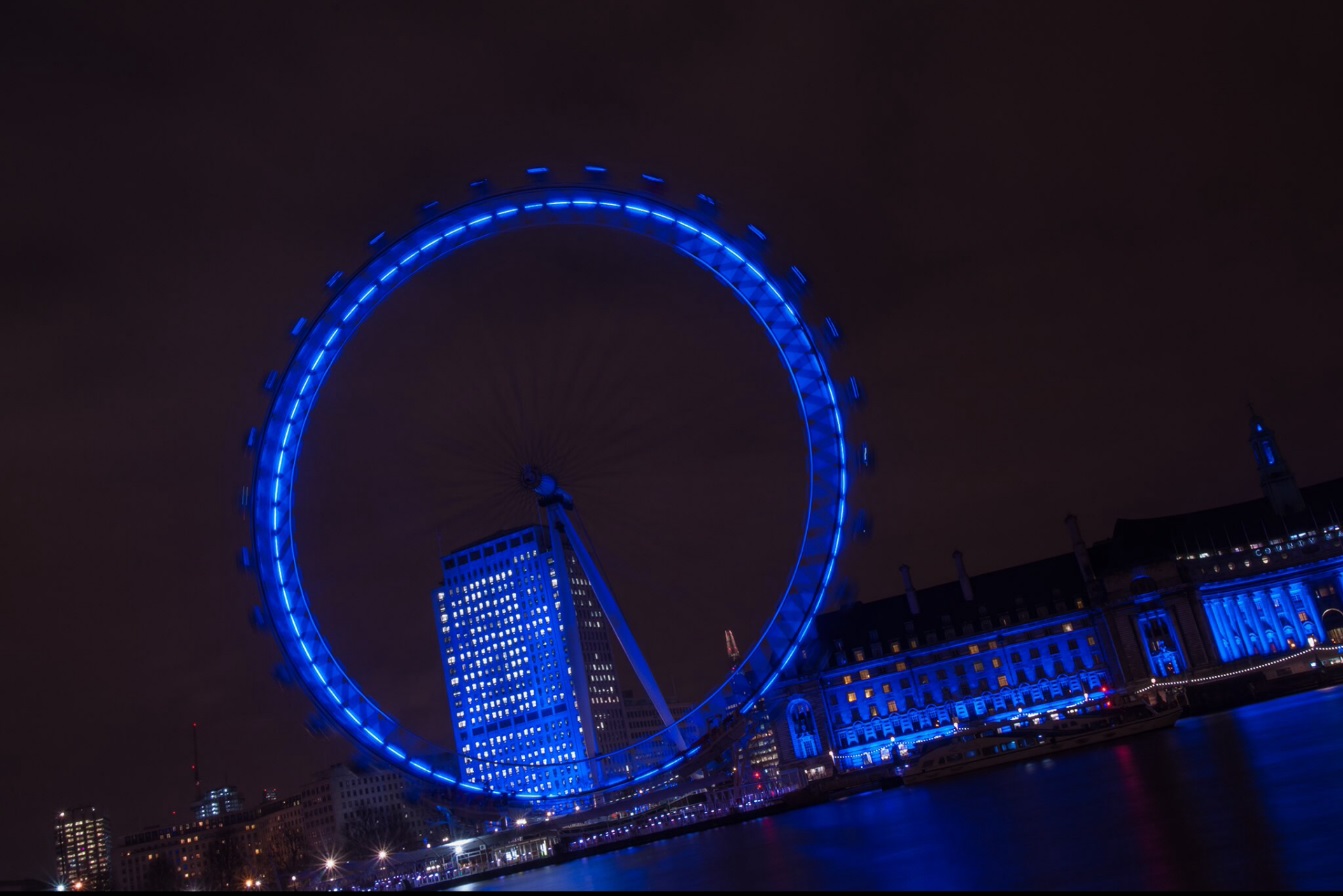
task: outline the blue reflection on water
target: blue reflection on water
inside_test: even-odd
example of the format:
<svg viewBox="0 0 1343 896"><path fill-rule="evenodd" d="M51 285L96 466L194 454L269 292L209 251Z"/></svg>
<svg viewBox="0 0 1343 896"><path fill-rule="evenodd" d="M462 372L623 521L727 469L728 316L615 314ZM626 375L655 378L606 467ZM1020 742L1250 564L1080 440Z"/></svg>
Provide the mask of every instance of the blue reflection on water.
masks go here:
<svg viewBox="0 0 1343 896"><path fill-rule="evenodd" d="M921 785L860 795L828 804L460 887L487 890L1016 890L1123 889L1336 890L1343 887L1343 866L1336 846L1343 820L1343 789L1336 781L1343 750L1343 686L1180 721L1174 729L1140 735L1125 741Z"/></svg>

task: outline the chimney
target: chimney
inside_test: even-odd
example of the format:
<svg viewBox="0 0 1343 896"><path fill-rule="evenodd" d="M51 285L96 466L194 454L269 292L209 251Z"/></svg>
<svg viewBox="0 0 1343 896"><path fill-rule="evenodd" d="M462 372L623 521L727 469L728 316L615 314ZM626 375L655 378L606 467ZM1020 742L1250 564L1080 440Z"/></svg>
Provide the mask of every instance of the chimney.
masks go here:
<svg viewBox="0 0 1343 896"><path fill-rule="evenodd" d="M974 600L973 593L969 577L966 571L963 559L963 553L958 549L953 552L952 558L955 565L963 596L965 601L969 602Z"/></svg>
<svg viewBox="0 0 1343 896"><path fill-rule="evenodd" d="M1070 513L1065 518L1065 524L1068 530L1072 548L1085 584L1090 585L1096 580L1090 560L1086 545L1081 535L1077 517Z"/></svg>
<svg viewBox="0 0 1343 896"><path fill-rule="evenodd" d="M899 569L903 579L905 588L905 592L911 614L916 616L919 612L919 607L916 592L912 582L910 567L906 564L902 564Z"/></svg>

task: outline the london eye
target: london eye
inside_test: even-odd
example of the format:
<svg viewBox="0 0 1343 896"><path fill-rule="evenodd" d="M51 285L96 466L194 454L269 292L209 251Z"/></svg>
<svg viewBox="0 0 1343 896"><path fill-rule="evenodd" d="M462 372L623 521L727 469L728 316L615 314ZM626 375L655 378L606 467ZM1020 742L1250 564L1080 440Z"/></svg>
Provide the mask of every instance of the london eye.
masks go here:
<svg viewBox="0 0 1343 896"><path fill-rule="evenodd" d="M265 421L247 439L256 459L248 497L251 544L247 557L259 584L265 617L295 678L323 716L361 749L425 784L538 804L647 787L690 769L716 746L712 738L687 739L682 732L720 732L751 711L788 672L835 580L836 564L845 541L850 461L844 422L846 397L857 397L857 382L837 383L828 368L823 343L804 320L798 301L807 283L797 267L780 276L769 269L752 238L738 238L714 223L711 199L701 194L699 212L668 203L655 191L616 188L605 183L604 169L589 167L592 183L538 184L478 198L431 217L393 241L378 241L378 250L354 275L331 282L331 299L313 321L294 328L298 343L285 369L267 385L273 395ZM294 523L297 473L304 436L324 383L354 334L392 294L426 268L480 241L529 229L557 227L583 232L602 229L632 233L689 258L714 277L725 297L745 305L786 375L805 436L806 502L799 510L801 536L782 592L762 631L738 664L751 675L733 674L679 718L673 718L597 566L576 536L577 557L626 655L664 722L663 740L672 746L651 763L638 743L601 755L559 760L554 765L582 765L583 788L561 792L506 790L462 774L455 749L417 735L380 706L351 676L317 625L297 555ZM550 470L527 467L520 480L540 501L552 531L575 533L572 500ZM827 318L823 328L838 333Z"/></svg>

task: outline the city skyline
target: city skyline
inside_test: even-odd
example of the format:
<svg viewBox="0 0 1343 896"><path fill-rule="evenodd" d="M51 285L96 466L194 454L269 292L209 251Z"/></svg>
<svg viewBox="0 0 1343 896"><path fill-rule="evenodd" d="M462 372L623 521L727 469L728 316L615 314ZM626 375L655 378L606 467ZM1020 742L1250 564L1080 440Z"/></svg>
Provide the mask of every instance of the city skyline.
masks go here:
<svg viewBox="0 0 1343 896"><path fill-rule="evenodd" d="M249 535L237 501L252 472L242 442L265 414L264 376L289 358L294 321L320 313L332 271L358 269L375 234L410 229L423 203L463 204L480 176L505 190L541 164L566 181L599 163L626 187L655 172L678 207L711 193L735 235L752 223L768 234L768 265L807 273L807 322L833 317L844 333L830 360L837 377L857 376L865 398L847 415L854 444L869 442L876 466L854 482L852 508L871 514L871 535L846 547L839 575L864 602L902 593L902 562L922 587L954 580L953 549L975 574L1066 552L1065 514L1075 513L1088 543L1108 537L1116 519L1154 517L1249 500L1260 493L1245 426L1253 403L1303 486L1343 475L1334 448L1343 437L1330 373L1340 309L1338 126L1328 111L1341 78L1329 61L1335 9L1300 3L1268 20L1253 5L1209 4L1150 11L901 3L770 15L768 6L731 5L709 17L672 5L536 11L514 22L501 10L332 10L315 6L251 12L58 4L20 11L4 66L29 89L8 97L6 240L16 324L7 329L9 507L15 623L4 653L20 716L40 733L5 743L13 806L0 833L0 879L51 875L50 819L60 808L96 804L117 840L193 802L191 723L199 722L205 788L237 785L252 805L266 786L291 795L315 771L352 755L352 744L306 733L307 697L274 681L275 639L248 626L257 583L234 562ZM535 498L512 486L519 462L557 461L633 628L666 631L663 646L645 645L659 682L693 693L724 677L723 629L750 648L796 547L795 414L769 348L702 270L653 246L558 233L482 245L387 305L334 374L305 444L299 514L307 574L331 596L317 610L356 677L431 727L443 680L424 619L442 549L535 520ZM397 89L441 81L443 62L477 75L470 88ZM561 46L602 47L596 58L558 59ZM454 428L435 416L451 407L480 425ZM537 412L534 419L486 413L501 406Z"/></svg>

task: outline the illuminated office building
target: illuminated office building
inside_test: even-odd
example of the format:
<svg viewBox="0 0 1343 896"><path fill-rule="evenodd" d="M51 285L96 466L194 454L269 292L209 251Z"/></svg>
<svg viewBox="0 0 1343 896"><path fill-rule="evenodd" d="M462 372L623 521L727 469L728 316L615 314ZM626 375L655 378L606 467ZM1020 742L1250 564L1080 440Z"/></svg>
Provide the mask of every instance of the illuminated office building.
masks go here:
<svg viewBox="0 0 1343 896"><path fill-rule="evenodd" d="M97 815L96 810L90 806L58 812L55 821L55 840L58 880L67 890L106 890L110 888L110 843L106 819Z"/></svg>
<svg viewBox="0 0 1343 896"><path fill-rule="evenodd" d="M564 795L593 787L592 771L584 761L625 746L626 733L609 625L567 542L552 550L550 526L534 526L499 533L442 558L443 584L434 594L445 675L462 779L508 792Z"/></svg>

